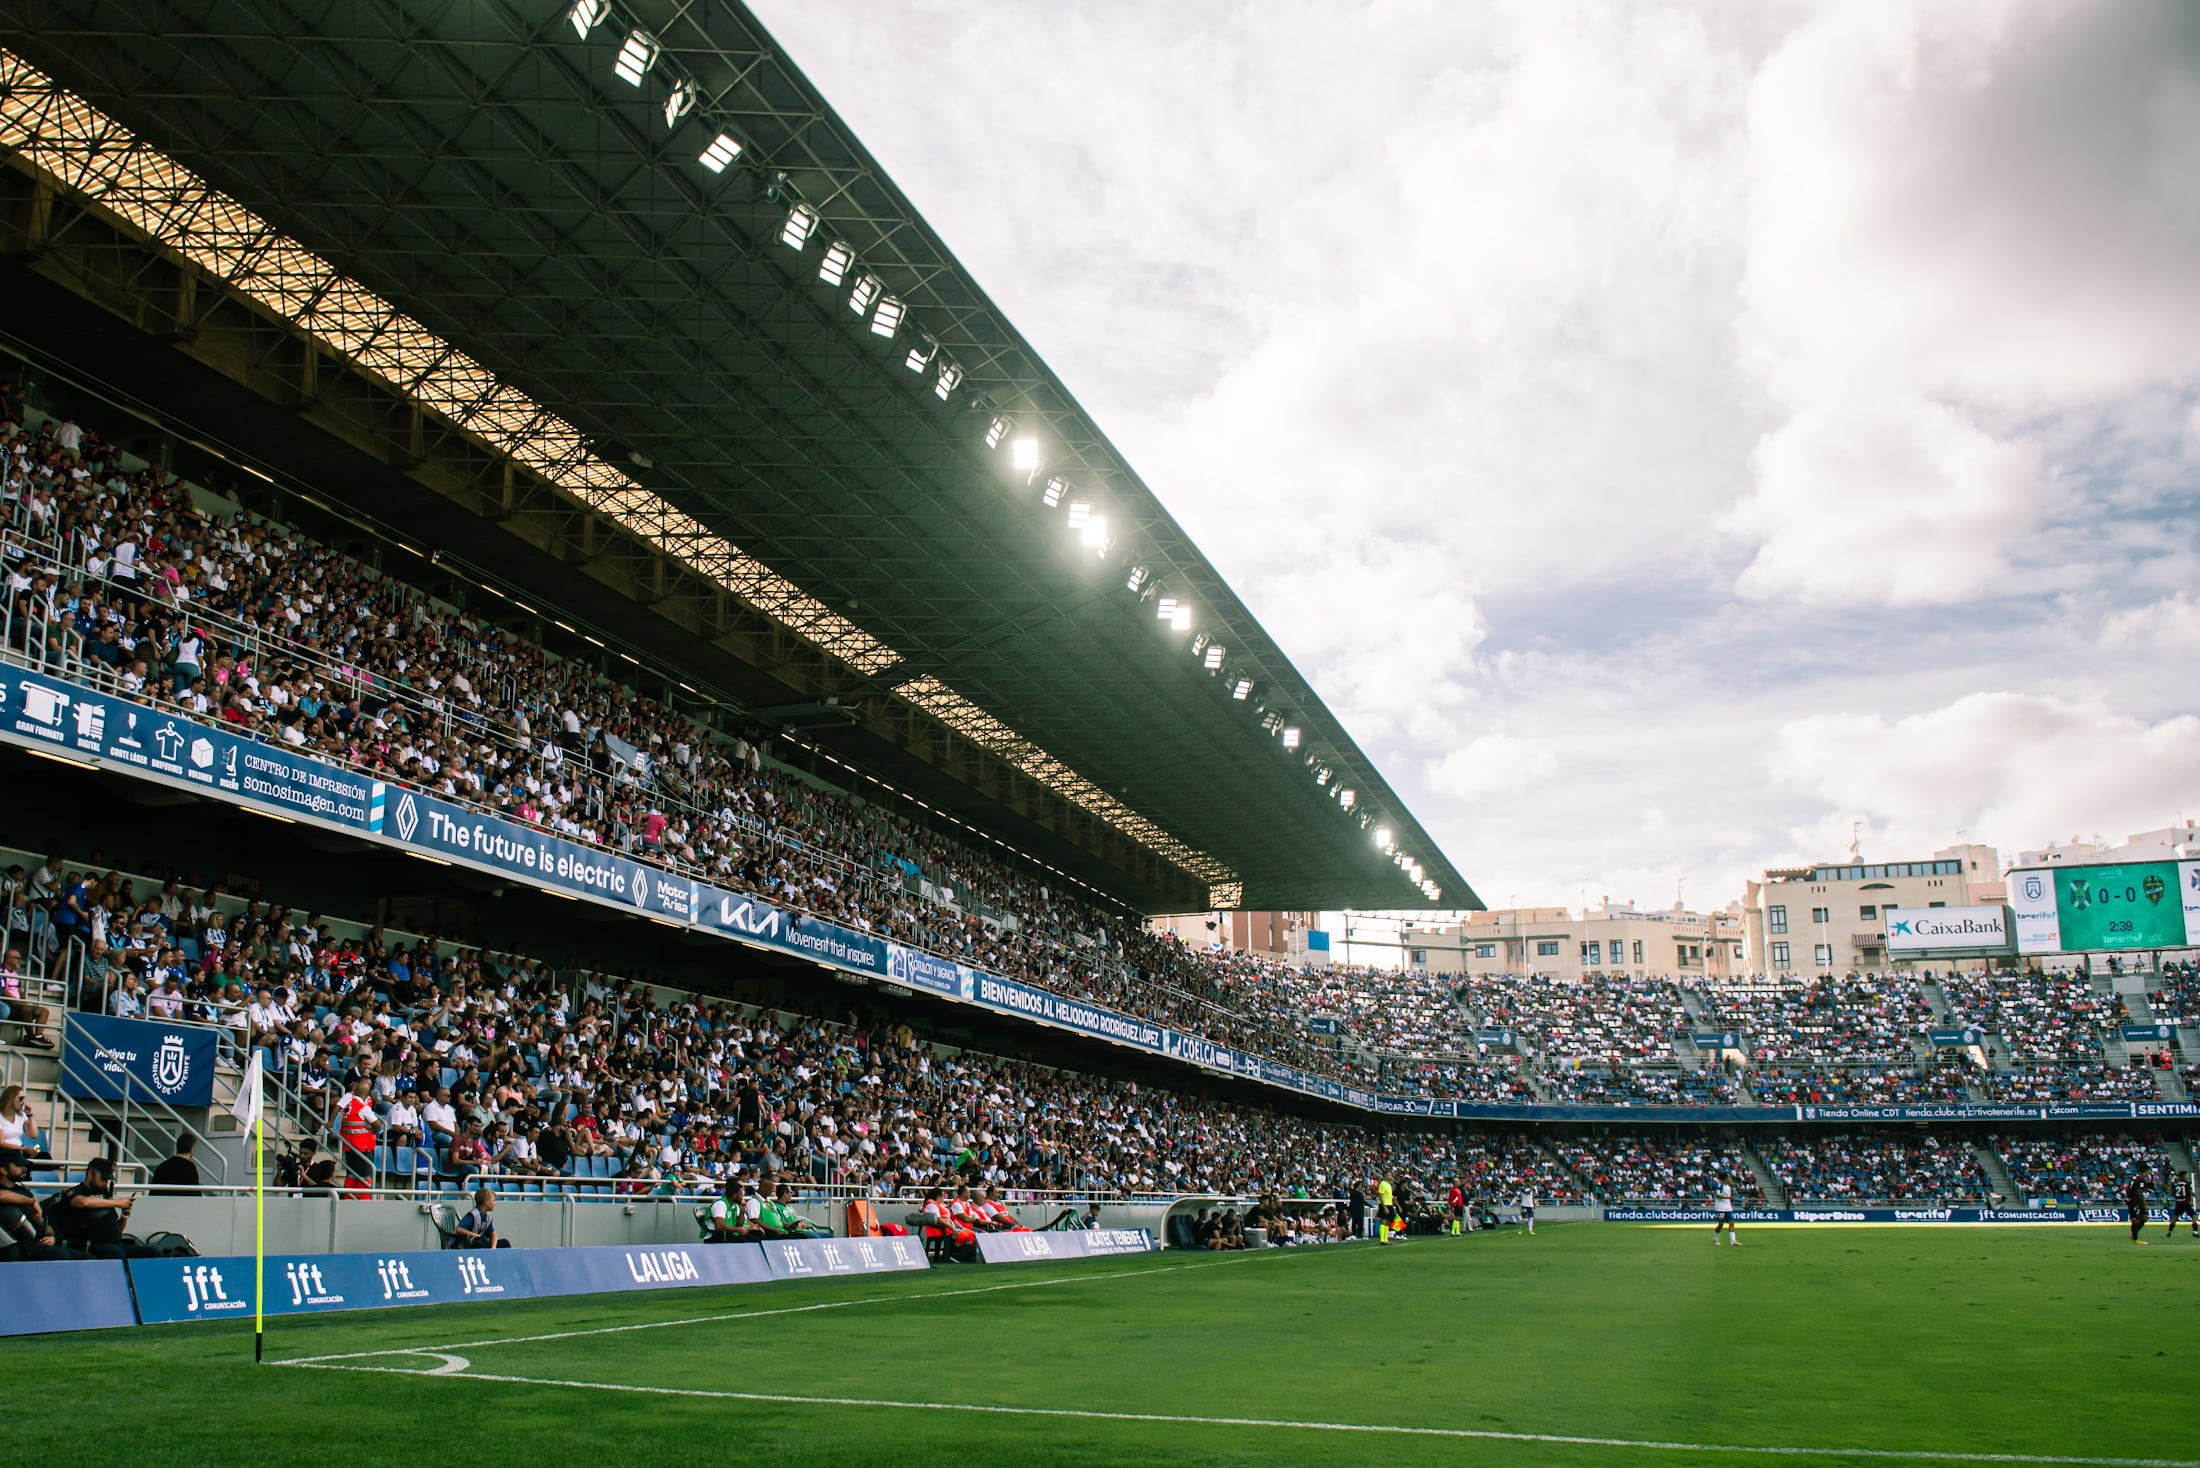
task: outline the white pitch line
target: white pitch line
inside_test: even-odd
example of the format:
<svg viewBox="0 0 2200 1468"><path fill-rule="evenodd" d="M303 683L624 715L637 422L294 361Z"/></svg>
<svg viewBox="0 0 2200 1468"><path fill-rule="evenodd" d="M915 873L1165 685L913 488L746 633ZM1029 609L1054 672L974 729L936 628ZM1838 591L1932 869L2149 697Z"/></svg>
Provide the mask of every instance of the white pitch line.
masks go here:
<svg viewBox="0 0 2200 1468"><path fill-rule="evenodd" d="M983 1286L894 1295L865 1296L853 1299L607 1326L583 1328L525 1336L488 1338L423 1348L398 1348L286 1358L270 1363L276 1365L309 1365L389 1356L422 1355L473 1348L550 1341L847 1308L855 1306L929 1300L1056 1285L1136 1279L1264 1257L1288 1257L1290 1250L1259 1254L1237 1254L1223 1258L1114 1273L1028 1279Z"/></svg>
<svg viewBox="0 0 2200 1468"><path fill-rule="evenodd" d="M473 1372L423 1372L401 1368L297 1361L281 1363L323 1370L409 1375L646 1395L816 1406L859 1407L1033 1417L1427 1437L1659 1451L1801 1458L1841 1458L1925 1462L2032 1465L2060 1465L2064 1468L2200 1468L2195 1460L1982 1452L1698 1443L1493 1430L1154 1413L803 1395L608 1383Z"/></svg>

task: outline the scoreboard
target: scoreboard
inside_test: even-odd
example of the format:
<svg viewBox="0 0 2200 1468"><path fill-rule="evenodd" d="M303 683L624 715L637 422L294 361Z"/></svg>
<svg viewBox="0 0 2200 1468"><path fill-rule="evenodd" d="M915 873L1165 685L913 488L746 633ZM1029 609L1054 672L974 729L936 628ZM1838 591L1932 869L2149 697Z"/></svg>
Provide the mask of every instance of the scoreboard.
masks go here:
<svg viewBox="0 0 2200 1468"><path fill-rule="evenodd" d="M2200 933L2200 861L2158 862L2017 869L2008 876L2010 904L2016 920L2018 953L2045 954L2096 951L2175 949L2193 946Z"/></svg>

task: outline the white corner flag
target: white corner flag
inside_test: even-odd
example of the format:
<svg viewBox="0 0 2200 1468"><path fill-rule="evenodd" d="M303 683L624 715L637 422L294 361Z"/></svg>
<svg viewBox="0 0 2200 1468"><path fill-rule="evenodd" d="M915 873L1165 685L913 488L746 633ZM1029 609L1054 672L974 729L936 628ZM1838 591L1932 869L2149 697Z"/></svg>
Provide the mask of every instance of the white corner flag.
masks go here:
<svg viewBox="0 0 2200 1468"><path fill-rule="evenodd" d="M250 1137L255 1207L255 1286L254 1290L255 1364L264 1359L264 1126L261 1051L255 1046L251 1051L231 1112Z"/></svg>

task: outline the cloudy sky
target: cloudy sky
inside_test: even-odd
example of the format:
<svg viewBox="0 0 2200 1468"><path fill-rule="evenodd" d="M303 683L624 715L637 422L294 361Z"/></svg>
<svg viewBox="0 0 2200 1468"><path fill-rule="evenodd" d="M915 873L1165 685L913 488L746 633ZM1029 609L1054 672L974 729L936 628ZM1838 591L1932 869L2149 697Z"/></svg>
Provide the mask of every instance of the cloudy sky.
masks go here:
<svg viewBox="0 0 2200 1468"><path fill-rule="evenodd" d="M1841 855L1858 821L1867 859L1910 859L1964 836L2004 847L2162 826L2200 802L2200 8L2181 0L1643 5L1354 0L752 0L768 25L1289 651L1488 902L1726 900L1763 865Z"/></svg>

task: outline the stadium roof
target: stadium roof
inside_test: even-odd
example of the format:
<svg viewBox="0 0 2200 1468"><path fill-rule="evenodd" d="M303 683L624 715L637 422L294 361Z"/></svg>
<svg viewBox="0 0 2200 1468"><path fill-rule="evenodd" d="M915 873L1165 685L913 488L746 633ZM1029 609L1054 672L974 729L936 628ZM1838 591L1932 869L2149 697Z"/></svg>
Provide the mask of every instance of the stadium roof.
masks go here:
<svg viewBox="0 0 2200 1468"><path fill-rule="evenodd" d="M379 377L734 594L830 658L834 699L867 712L896 700L924 711L1168 863L1168 882L1077 872L1137 906L1479 907L1474 894L1230 588L758 23L729 0L0 0L4 46L98 112L57 106L19 66L7 79L5 144ZM802 736L874 768L880 718ZM903 786L952 806L944 767L894 764Z"/></svg>

